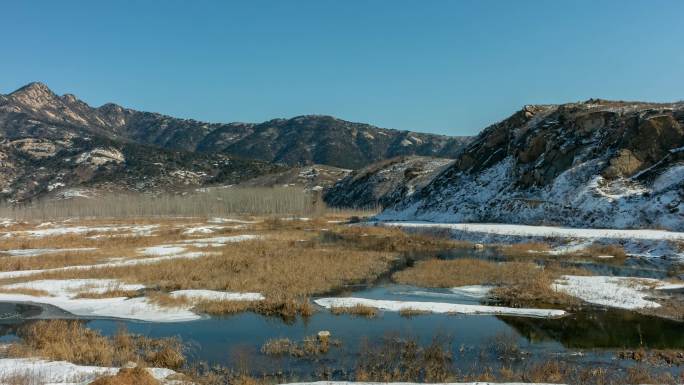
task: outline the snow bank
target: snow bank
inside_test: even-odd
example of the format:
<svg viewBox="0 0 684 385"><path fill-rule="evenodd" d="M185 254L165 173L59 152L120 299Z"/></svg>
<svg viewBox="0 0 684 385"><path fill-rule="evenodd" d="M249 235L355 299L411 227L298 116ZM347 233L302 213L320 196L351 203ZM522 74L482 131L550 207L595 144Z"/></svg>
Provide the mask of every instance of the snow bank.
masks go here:
<svg viewBox="0 0 684 385"><path fill-rule="evenodd" d="M180 254L186 251L186 249L182 247L178 246L170 245L160 245L158 246L148 247L137 250L140 254L148 256L162 256L175 255Z"/></svg>
<svg viewBox="0 0 684 385"><path fill-rule="evenodd" d="M425 385L422 383L398 382L385 382L381 383L377 382L359 382L337 381L321 381L317 382L305 382L281 384L282 385ZM469 382L465 383L430 383L430 385L562 385L564 384L533 383L501 383L479 382Z"/></svg>
<svg viewBox="0 0 684 385"><path fill-rule="evenodd" d="M244 293L228 292L209 290L200 290L196 289L194 290L178 290L170 293L171 296L177 298L185 298L196 301L205 301L203 300L212 301L260 301L266 299L261 293Z"/></svg>
<svg viewBox="0 0 684 385"><path fill-rule="evenodd" d="M17 236L38 237L44 237L74 234L82 234L96 232L100 233L121 232L125 232L132 236L150 236L160 225L138 225L134 226L106 226L94 227L82 226L62 227L17 231L5 233L5 237Z"/></svg>
<svg viewBox="0 0 684 385"><path fill-rule="evenodd" d="M0 359L0 384L5 385L2 378L10 378L14 376L26 376L30 378L33 383L51 385L56 385L60 384L67 385L85 385L90 383L99 377L118 373L118 368L75 365L71 363L63 361L49 361L37 359L6 359ZM163 368L148 368L149 373L156 379L164 384L169 384L164 380L177 373L175 371Z"/></svg>
<svg viewBox="0 0 684 385"><path fill-rule="evenodd" d="M433 302L395 301L348 297L342 298L323 298L313 301L318 305L326 308L341 307L353 307L358 305L371 307L387 311L391 311L414 310L435 313L480 314L483 315L507 315L544 318L561 317L567 314L564 310L542 309L532 309L503 307L479 305L473 305Z"/></svg>
<svg viewBox="0 0 684 385"><path fill-rule="evenodd" d="M408 228L427 228L446 229L465 232L525 237L536 237L584 239L629 239L652 240L684 240L684 232L675 232L660 230L597 229L589 228L569 228L546 226L537 226L510 224L464 223L441 223L416 221L417 222L380 222L379 225Z"/></svg>
<svg viewBox="0 0 684 385"><path fill-rule="evenodd" d="M103 317L155 322L177 322L197 320L200 316L190 311L192 304L175 307L162 307L155 304L143 297L129 298L124 297L110 298L77 298L79 293L103 293L114 289L135 291L144 289L145 285L135 284L127 284L117 280L109 279L69 279L65 280L39 280L0 286L0 301L9 302L28 302L52 305L77 316L86 317ZM244 293L207 290L179 290L169 293L173 297L184 297L196 302L204 300L215 301L259 301L265 299L261 293ZM46 296L37 296L22 294L2 293L3 289L9 290L24 289L30 289L46 291L50 294Z"/></svg>
<svg viewBox="0 0 684 385"><path fill-rule="evenodd" d="M581 299L586 302L603 306L633 310L645 308L657 308L661 306L658 302L647 299L654 297L652 290L672 290L684 288L684 284L670 284L661 280L629 277L595 276L579 276L565 275L551 286L556 290Z"/></svg>
<svg viewBox="0 0 684 385"><path fill-rule="evenodd" d="M97 317L117 318L155 322L178 322L196 320L202 318L186 308L173 308L161 307L151 302L146 298L138 297L129 299L125 297L107 298L76 298L79 292L96 292L101 293L116 287L125 289L138 290L145 286L124 284L114 280L85 280L48 280L28 282L3 286L2 288L12 289L30 288L47 291L51 294L47 296L37 296L22 294L0 293L0 301L9 302L28 302L52 305L77 316L90 318ZM102 282L103 286L98 286L98 282Z"/></svg>
<svg viewBox="0 0 684 385"><path fill-rule="evenodd" d="M112 290L136 291L144 289L145 285L135 284L127 284L115 279L69 279L65 280L43 280L23 282L1 286L0 289L29 289L47 291L51 296L58 297L72 297L79 293L95 293L100 294Z"/></svg>

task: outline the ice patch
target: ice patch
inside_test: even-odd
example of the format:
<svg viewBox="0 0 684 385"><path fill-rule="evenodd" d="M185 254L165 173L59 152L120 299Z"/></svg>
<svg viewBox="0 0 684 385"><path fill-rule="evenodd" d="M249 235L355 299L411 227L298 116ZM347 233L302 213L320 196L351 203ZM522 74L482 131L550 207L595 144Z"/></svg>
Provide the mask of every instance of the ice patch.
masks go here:
<svg viewBox="0 0 684 385"><path fill-rule="evenodd" d="M186 249L182 247L170 245L160 245L158 246L149 247L143 248L138 250L140 254L148 256L162 256L177 255L182 253L186 251Z"/></svg>
<svg viewBox="0 0 684 385"><path fill-rule="evenodd" d="M515 308L492 306L459 304L435 302L424 302L402 301L379 300L349 297L344 297L340 298L323 298L313 301L318 305L326 308L341 307L353 307L358 305L376 308L381 310L398 312L404 310L412 310L443 314L447 313L477 315L506 315L545 318L552 318L565 316L566 312L562 310L546 309L535 309Z"/></svg>
<svg viewBox="0 0 684 385"><path fill-rule="evenodd" d="M461 295L466 297L477 298L477 299L486 298L491 290L495 287L492 286L480 285L469 285L467 286L463 286L451 288L450 291L455 294Z"/></svg>
<svg viewBox="0 0 684 385"><path fill-rule="evenodd" d="M669 284L661 280L629 277L595 276L579 276L565 275L551 286L556 290L578 298L589 303L610 307L632 310L646 308L659 308L660 304L647 298L655 296L648 291L653 289L660 290L671 290L684 287L684 284Z"/></svg>

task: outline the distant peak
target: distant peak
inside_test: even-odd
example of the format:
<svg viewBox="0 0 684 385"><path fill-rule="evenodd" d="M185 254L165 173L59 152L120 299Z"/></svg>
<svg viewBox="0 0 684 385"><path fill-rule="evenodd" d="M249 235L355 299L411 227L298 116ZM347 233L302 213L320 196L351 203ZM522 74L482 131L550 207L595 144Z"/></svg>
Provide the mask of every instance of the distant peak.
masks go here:
<svg viewBox="0 0 684 385"><path fill-rule="evenodd" d="M34 82L26 85L11 93L9 96L21 103L32 106L36 108L55 101L57 97L45 84L38 82Z"/></svg>
<svg viewBox="0 0 684 385"><path fill-rule="evenodd" d="M43 93L54 94L49 88L46 84L39 82L32 82L16 90L11 94L28 93Z"/></svg>

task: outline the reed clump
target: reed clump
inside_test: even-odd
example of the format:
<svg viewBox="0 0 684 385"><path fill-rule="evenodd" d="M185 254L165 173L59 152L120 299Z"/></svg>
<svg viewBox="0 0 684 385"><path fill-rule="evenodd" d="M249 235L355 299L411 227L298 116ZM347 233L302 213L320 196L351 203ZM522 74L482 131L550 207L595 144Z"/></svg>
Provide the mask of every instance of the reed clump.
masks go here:
<svg viewBox="0 0 684 385"><path fill-rule="evenodd" d="M185 362L182 343L176 338L154 339L139 335L130 334L124 330L120 330L111 338L106 337L95 331L84 326L84 322L71 320L50 320L30 323L19 328L17 332L20 341L11 345L6 353L12 357L40 357L51 360L66 361L82 365L111 366L122 366L128 362L136 362L147 366L177 369L183 366Z"/></svg>

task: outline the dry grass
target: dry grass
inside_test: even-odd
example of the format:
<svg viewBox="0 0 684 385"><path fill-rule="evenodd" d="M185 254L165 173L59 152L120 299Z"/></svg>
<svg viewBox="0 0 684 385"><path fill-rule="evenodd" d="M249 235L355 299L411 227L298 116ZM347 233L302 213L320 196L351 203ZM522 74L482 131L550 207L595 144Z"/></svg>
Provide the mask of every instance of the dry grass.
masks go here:
<svg viewBox="0 0 684 385"><path fill-rule="evenodd" d="M306 336L300 344L287 338L282 338L272 339L263 344L260 350L260 353L271 356L278 356L287 355L299 358L316 356L328 353L330 347L339 347L342 343L336 340L322 339L315 336Z"/></svg>
<svg viewBox="0 0 684 385"><path fill-rule="evenodd" d="M508 245L498 246L497 249L500 253L508 257L516 258L521 257L539 257L543 256L549 252L551 248L548 244L536 242L529 242L527 243L517 243Z"/></svg>
<svg viewBox="0 0 684 385"><path fill-rule="evenodd" d="M656 349L646 350L642 348L641 349L632 351L621 351L616 354L617 358L625 360L632 360L638 362L646 362L653 365L680 366L684 365L684 351L680 350L668 350Z"/></svg>
<svg viewBox="0 0 684 385"><path fill-rule="evenodd" d="M81 292L76 294L75 298L93 299L112 298L116 298L123 297L130 298L135 297L140 295L140 291L133 290L113 289L102 292L97 292L87 291Z"/></svg>
<svg viewBox="0 0 684 385"><path fill-rule="evenodd" d="M368 318L375 318L379 313L377 309L373 307L358 304L353 306L347 307L333 307L329 310L332 314L337 315L347 314L357 316Z"/></svg>
<svg viewBox="0 0 684 385"><path fill-rule="evenodd" d="M484 284L498 286L492 291L493 296L510 306L520 307L532 304L577 304L574 298L558 292L552 289L551 284L563 274L589 274L585 271L576 269L565 269L555 266L542 267L530 262L511 262L499 263L475 259L438 260L432 259L419 262L411 268L395 273L392 278L399 283L428 287L446 288L459 286Z"/></svg>
<svg viewBox="0 0 684 385"><path fill-rule="evenodd" d="M341 249L299 247L288 242L269 239L268 242L256 241L228 244L223 247L211 249L220 253L192 260L178 259L152 264L47 272L33 276L29 279L109 278L120 279L125 282L141 283L167 291L182 289L205 289L259 292L270 298L306 298L314 294L323 293L346 284L373 279L388 269L397 256L389 253L365 251L349 251ZM6 283L27 280L23 278L6 280Z"/></svg>
<svg viewBox="0 0 684 385"><path fill-rule="evenodd" d="M398 228L384 227L381 226L369 227L356 226L358 227L338 227L322 233L320 242L323 244L333 245L347 249L355 250L397 252L422 251L436 251L457 248L471 248L472 244L468 242L458 241L444 237L415 233L408 233Z"/></svg>
<svg viewBox="0 0 684 385"><path fill-rule="evenodd" d="M610 259L606 258L601 260L606 263L623 263L627 256L626 252L621 245L611 244L593 244L581 250L555 255L549 253L552 249L548 244L544 243L520 243L508 245L501 245L496 248L503 255L512 259L527 259L531 258L536 259L543 260L564 261L593 259L604 256L613 256Z"/></svg>
<svg viewBox="0 0 684 385"><path fill-rule="evenodd" d="M181 367L185 361L182 351L182 344L175 338L154 339L130 334L122 330L110 339L97 332L87 328L80 321L56 320L49 321L38 321L21 327L17 333L21 340L9 347L7 354L12 357L41 357L52 360L67 361L83 365L112 366L120 366L130 361L142 363L150 366L176 369Z"/></svg>
<svg viewBox="0 0 684 385"><path fill-rule="evenodd" d="M135 368L123 368L115 375L102 377L90 383L89 385L160 385L160 382L155 379L146 369L137 367Z"/></svg>
<svg viewBox="0 0 684 385"><path fill-rule="evenodd" d="M406 340L395 338L386 338L380 346L371 346L367 345L362 348L356 371L355 380L367 382L448 382L456 377L452 365L452 357L449 345L439 338L434 339L430 345L422 347L414 340Z"/></svg>
<svg viewBox="0 0 684 385"><path fill-rule="evenodd" d="M415 309L409 308L404 308L399 311L399 315L403 317L410 318L417 316L422 315L430 314L430 312L422 310Z"/></svg>
<svg viewBox="0 0 684 385"><path fill-rule="evenodd" d="M27 288L0 288L0 293L7 294L16 294L32 296L38 296L40 297L49 296L48 292L43 290Z"/></svg>

